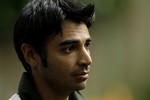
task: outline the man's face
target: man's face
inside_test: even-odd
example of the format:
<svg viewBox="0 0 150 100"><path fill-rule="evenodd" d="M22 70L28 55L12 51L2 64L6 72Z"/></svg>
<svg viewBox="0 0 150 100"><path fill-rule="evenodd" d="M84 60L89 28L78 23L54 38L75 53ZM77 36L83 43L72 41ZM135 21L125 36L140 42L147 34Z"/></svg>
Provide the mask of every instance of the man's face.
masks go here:
<svg viewBox="0 0 150 100"><path fill-rule="evenodd" d="M39 70L43 78L47 85L53 88L56 88L60 90L65 90L69 91L80 90L85 88L86 82L89 76L90 66L90 65L92 62L90 55L89 47L91 43L91 38L89 34L88 30L85 24L83 23L78 24L67 20L62 24L63 33L61 34L56 35L54 38L49 41L46 49L47 57L47 66L45 67L42 66L42 63L39 67L40 70Z"/></svg>

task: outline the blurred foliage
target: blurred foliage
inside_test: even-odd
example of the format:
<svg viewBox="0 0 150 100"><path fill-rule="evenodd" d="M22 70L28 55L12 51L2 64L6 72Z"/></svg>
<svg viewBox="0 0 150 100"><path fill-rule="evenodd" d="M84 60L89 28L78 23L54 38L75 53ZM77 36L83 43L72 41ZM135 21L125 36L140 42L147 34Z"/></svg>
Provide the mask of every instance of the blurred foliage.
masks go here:
<svg viewBox="0 0 150 100"><path fill-rule="evenodd" d="M28 1L26 0L0 0L0 42L5 41L5 42L11 40L12 37L13 27L16 17L25 3Z"/></svg>
<svg viewBox="0 0 150 100"><path fill-rule="evenodd" d="M123 6L124 3L125 5L126 0L81 0L87 3L94 3L96 10L96 14L99 15L100 15L106 18L107 17L111 17L119 11L121 11Z"/></svg>

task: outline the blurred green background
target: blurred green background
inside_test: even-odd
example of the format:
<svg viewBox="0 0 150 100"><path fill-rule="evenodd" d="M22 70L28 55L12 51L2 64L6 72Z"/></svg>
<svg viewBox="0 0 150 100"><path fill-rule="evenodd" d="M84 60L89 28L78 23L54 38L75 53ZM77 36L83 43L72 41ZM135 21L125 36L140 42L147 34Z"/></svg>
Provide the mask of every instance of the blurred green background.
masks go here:
<svg viewBox="0 0 150 100"><path fill-rule="evenodd" d="M91 69L90 78L88 81L87 88L83 92L87 99L88 100L150 100L150 38L150 0L82 0L82 2L87 3L91 3L95 4L96 12L96 20L93 26L90 31L93 38L93 44L91 50L91 54L93 58L93 63ZM19 13L28 0L0 0L0 100L6 100L17 91L18 84L22 73L24 70L21 64L18 59L14 49L12 40L13 28L15 22Z"/></svg>

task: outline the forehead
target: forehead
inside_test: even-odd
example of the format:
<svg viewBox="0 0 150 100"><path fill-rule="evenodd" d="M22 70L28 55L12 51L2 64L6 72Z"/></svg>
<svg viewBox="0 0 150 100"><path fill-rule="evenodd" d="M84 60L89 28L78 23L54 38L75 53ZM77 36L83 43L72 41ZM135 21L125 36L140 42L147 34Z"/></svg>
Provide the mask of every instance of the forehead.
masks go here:
<svg viewBox="0 0 150 100"><path fill-rule="evenodd" d="M82 23L76 23L69 20L65 20L62 24L62 33L61 34L57 34L57 35L50 39L51 42L58 43L65 40L69 40L76 39L74 40L84 41L85 40L86 41L89 37L90 39L89 31L87 27L84 23L80 22Z"/></svg>
<svg viewBox="0 0 150 100"><path fill-rule="evenodd" d="M75 32L81 34L79 33L84 33L82 34L87 33L88 33L88 29L86 25L82 22L80 23L76 23L69 20L65 20L62 24L62 27L63 35L67 34L68 36L69 34L70 32L70 34Z"/></svg>
<svg viewBox="0 0 150 100"><path fill-rule="evenodd" d="M62 27L62 37L59 37L63 39L72 38L81 38L79 39L84 38L89 38L90 36L89 35L89 31L87 27L83 22L79 23L72 22L72 21L67 20L63 22Z"/></svg>

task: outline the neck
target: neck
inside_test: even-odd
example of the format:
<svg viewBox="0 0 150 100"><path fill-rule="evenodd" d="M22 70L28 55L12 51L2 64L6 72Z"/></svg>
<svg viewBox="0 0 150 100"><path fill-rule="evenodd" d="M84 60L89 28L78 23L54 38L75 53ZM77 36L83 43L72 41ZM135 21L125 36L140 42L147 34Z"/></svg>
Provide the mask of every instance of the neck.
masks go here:
<svg viewBox="0 0 150 100"><path fill-rule="evenodd" d="M39 76L33 75L34 79L37 89L38 90L40 94L43 99L44 100L51 100L49 99L54 100L68 100L70 93L71 92L67 92L63 90L65 89L60 89L55 86L50 86L40 77L42 76Z"/></svg>

